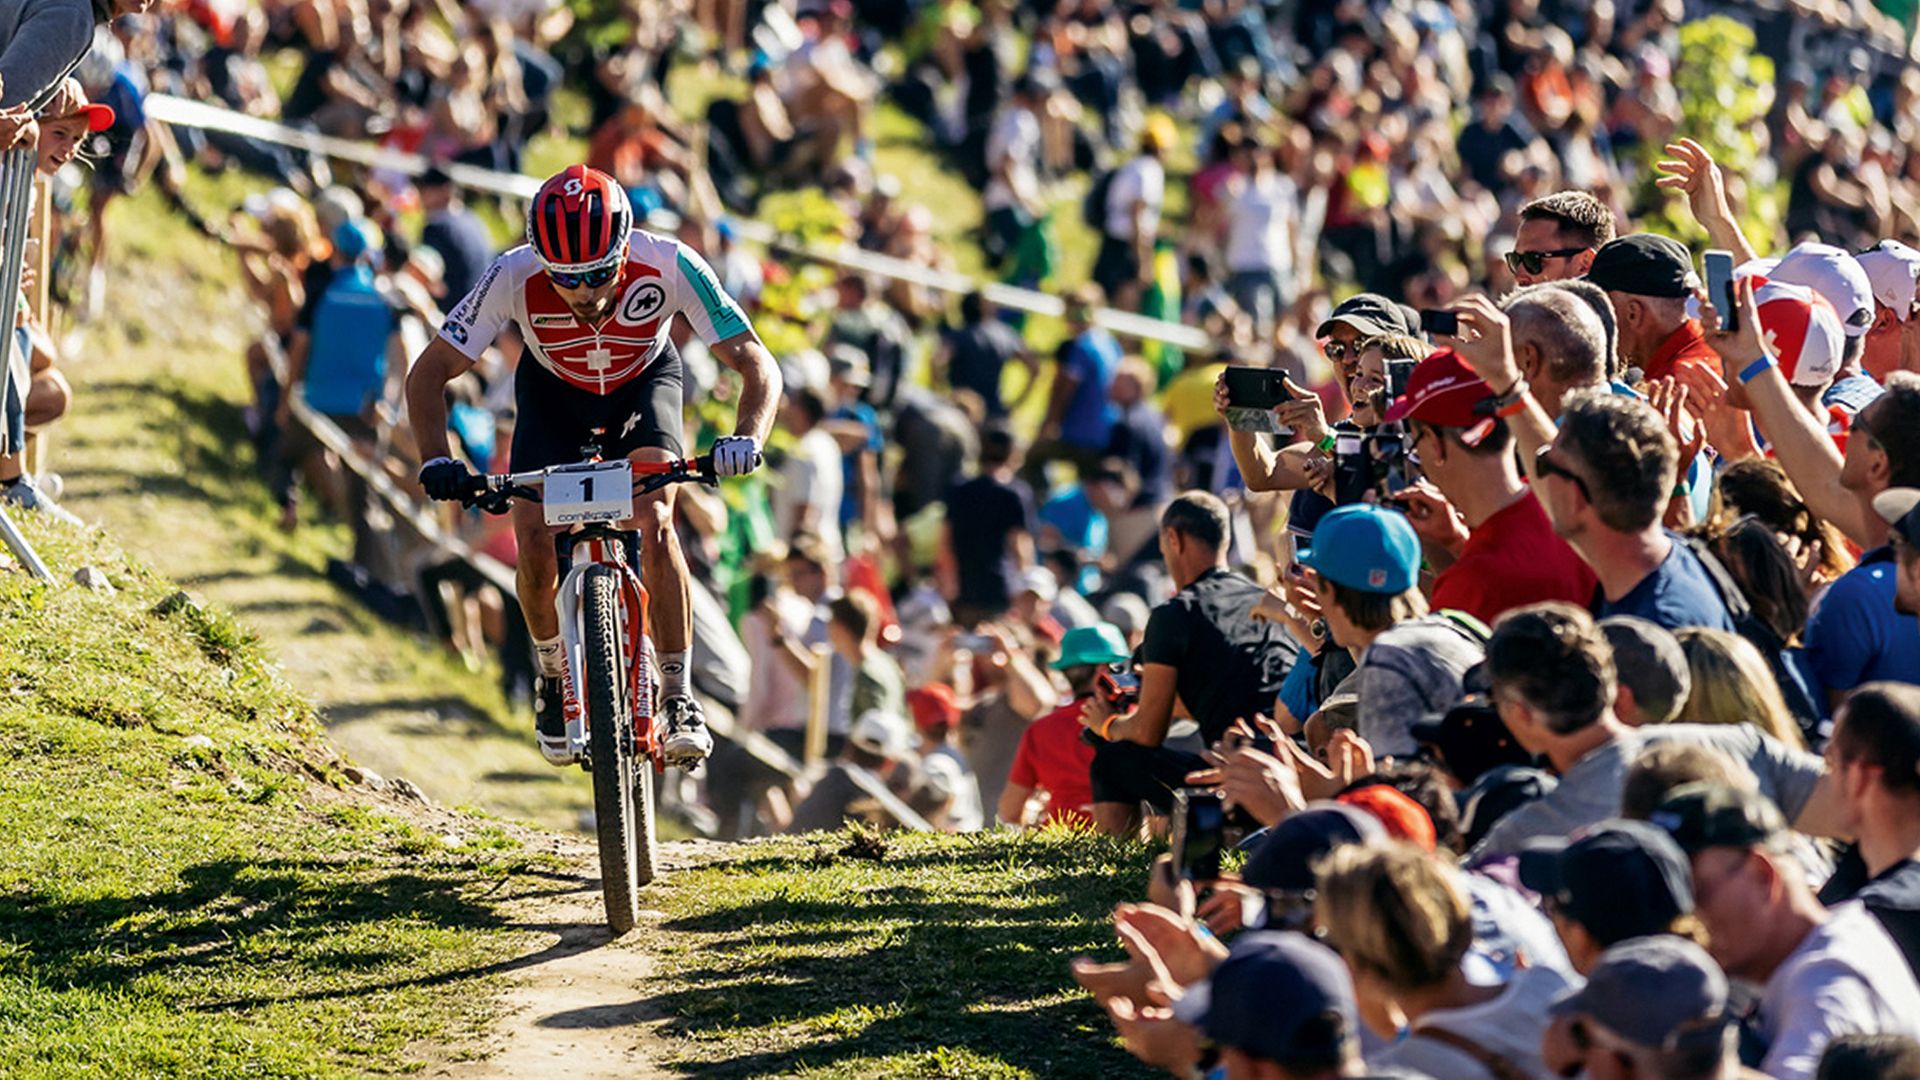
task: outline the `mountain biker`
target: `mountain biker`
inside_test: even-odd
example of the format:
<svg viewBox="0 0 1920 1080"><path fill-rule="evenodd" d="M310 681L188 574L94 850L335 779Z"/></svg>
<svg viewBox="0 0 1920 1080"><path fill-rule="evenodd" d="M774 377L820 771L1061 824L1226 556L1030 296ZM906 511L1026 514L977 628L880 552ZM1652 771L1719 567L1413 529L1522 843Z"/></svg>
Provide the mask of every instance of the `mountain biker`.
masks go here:
<svg viewBox="0 0 1920 1080"><path fill-rule="evenodd" d="M546 180L529 207L526 243L499 256L450 316L408 374L407 404L424 464L418 478L429 497L452 501L472 492L473 474L449 452L446 384L469 369L510 320L517 323L533 363L518 364L515 379L517 413L509 469L527 471L578 461L583 445L598 442L604 457L659 462L682 458L683 373L668 331L674 314L684 317L717 358L743 378L734 433L713 443L714 471L721 476L741 476L757 467L760 447L772 428L782 388L777 364L699 253L674 239L635 229L628 195L610 176L579 164ZM690 614L685 562L672 525L673 490L670 486L636 501L636 522L643 539L642 572L652 593L651 618L662 684L663 757L669 763L692 769L711 752L713 742L689 687ZM511 508L518 543L517 592L537 653L536 736L543 755L552 764L573 763L564 724L579 708L566 667L555 604L559 560L540 506L520 501Z"/></svg>

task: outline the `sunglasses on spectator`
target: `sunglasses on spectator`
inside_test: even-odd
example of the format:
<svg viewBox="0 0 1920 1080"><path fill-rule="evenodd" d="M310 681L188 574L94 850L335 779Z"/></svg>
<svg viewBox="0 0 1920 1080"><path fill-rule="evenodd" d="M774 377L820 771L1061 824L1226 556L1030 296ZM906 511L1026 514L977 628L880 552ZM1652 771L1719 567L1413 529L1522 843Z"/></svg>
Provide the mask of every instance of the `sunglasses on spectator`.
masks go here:
<svg viewBox="0 0 1920 1080"><path fill-rule="evenodd" d="M1548 251L1508 252L1505 256L1506 263L1511 271L1517 274L1523 272L1531 274L1538 274L1542 272L1548 259L1569 258L1590 250L1590 246Z"/></svg>
<svg viewBox="0 0 1920 1080"><path fill-rule="evenodd" d="M557 288L570 290L581 288L598 288L606 285L616 279L620 268L616 265L582 273L565 273L554 271L547 272L550 282Z"/></svg>
<svg viewBox="0 0 1920 1080"><path fill-rule="evenodd" d="M1351 355L1357 355L1357 346L1329 338L1322 338L1318 343L1323 355L1331 362L1339 362Z"/></svg>
<svg viewBox="0 0 1920 1080"><path fill-rule="evenodd" d="M1591 496L1585 480L1578 474L1557 462L1551 456L1552 446L1542 446L1536 454L1536 473L1541 476L1553 475L1558 476L1574 484L1579 490L1583 498L1591 502Z"/></svg>

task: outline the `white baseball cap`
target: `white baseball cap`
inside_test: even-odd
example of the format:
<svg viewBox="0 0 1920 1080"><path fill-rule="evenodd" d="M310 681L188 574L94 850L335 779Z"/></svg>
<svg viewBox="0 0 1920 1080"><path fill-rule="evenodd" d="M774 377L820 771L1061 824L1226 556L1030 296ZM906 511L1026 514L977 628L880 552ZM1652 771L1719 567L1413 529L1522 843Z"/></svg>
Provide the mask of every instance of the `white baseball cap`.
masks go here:
<svg viewBox="0 0 1920 1080"><path fill-rule="evenodd" d="M1826 386L1839 370L1845 347L1845 338L1839 319L1826 299L1811 288L1782 282L1774 279L1761 286L1755 296L1762 334L1769 348L1777 356L1782 373L1796 386Z"/></svg>
<svg viewBox="0 0 1920 1080"><path fill-rule="evenodd" d="M1771 281L1809 287L1825 298L1838 316L1847 338L1865 334L1871 325L1875 310L1874 290L1866 271L1852 255L1832 245L1809 241L1795 246L1763 275Z"/></svg>
<svg viewBox="0 0 1920 1080"><path fill-rule="evenodd" d="M899 759L911 752L914 746L915 736L908 720L896 713L880 709L869 709L857 718L848 733L848 741L862 749L889 759Z"/></svg>
<svg viewBox="0 0 1920 1080"><path fill-rule="evenodd" d="M1057 582L1052 572L1043 567L1036 566L1028 569L1021 575L1018 592L1034 592L1043 603L1050 603L1056 599L1058 591Z"/></svg>
<svg viewBox="0 0 1920 1080"><path fill-rule="evenodd" d="M1880 306L1893 310L1900 321L1905 321L1914 304L1916 295L1916 281L1920 279L1920 251L1897 240L1887 239L1855 257L1868 275L1874 297Z"/></svg>

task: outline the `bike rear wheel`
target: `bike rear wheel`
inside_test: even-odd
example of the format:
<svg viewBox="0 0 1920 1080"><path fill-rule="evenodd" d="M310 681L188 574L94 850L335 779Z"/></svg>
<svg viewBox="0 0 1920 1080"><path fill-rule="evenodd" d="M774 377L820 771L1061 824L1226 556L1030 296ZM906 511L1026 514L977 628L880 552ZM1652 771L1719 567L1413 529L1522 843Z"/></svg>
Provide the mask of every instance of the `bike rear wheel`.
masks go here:
<svg viewBox="0 0 1920 1080"><path fill-rule="evenodd" d="M652 879L653 825L651 811L651 763L635 761L628 699L619 601L622 581L618 571L609 566L593 566L584 575L583 691L586 705L603 897L609 926L618 934L632 929L638 918L638 888Z"/></svg>

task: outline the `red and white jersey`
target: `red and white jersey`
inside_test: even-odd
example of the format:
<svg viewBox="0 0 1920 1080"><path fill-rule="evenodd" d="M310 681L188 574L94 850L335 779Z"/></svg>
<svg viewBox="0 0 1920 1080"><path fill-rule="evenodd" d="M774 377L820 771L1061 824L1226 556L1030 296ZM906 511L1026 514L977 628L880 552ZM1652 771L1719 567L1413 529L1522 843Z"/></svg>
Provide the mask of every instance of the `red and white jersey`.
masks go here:
<svg viewBox="0 0 1920 1080"><path fill-rule="evenodd" d="M439 335L472 360L478 358L510 321L517 323L533 359L573 387L606 395L643 372L669 344L669 324L674 313L684 316L699 337L710 346L752 330L740 305L724 292L710 267L698 253L678 240L637 230L631 232L627 260L612 314L597 325L578 318L550 282L538 257L528 245L517 246L497 258L472 291L444 321Z"/></svg>

